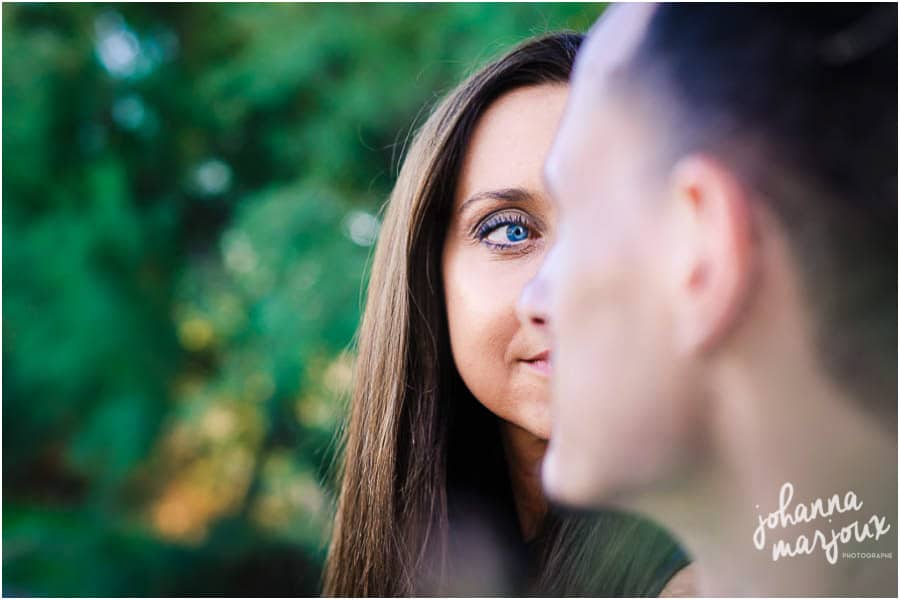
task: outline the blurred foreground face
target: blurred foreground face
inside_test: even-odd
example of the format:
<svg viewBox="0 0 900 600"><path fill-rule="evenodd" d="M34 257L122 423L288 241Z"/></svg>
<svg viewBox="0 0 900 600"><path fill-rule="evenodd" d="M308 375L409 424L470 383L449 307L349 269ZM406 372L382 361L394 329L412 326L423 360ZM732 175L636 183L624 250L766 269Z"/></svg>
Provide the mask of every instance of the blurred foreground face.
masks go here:
<svg viewBox="0 0 900 600"><path fill-rule="evenodd" d="M615 69L637 44L653 6L629 5L613 7L595 28L576 66L569 105L546 166L547 183L560 211L558 237L540 273L523 296L521 310L538 322L547 316L554 343L553 430L543 469L544 484L553 499L578 506L609 500L663 478L679 461L679 452L691 446L693 417L700 395L687 386L674 343L673 309L667 301L668 275L665 265L673 250L662 178L651 167L655 137L621 98L613 94Z"/></svg>
<svg viewBox="0 0 900 600"><path fill-rule="evenodd" d="M498 417L544 440L550 433L549 396L549 345L533 331L522 328L516 314L516 302L524 284L534 276L543 259L555 227L555 212L543 186L542 168L557 129L568 94L568 86L546 85L515 90L498 99L480 119L464 160L443 252L443 275L452 355L463 380L475 397Z"/></svg>

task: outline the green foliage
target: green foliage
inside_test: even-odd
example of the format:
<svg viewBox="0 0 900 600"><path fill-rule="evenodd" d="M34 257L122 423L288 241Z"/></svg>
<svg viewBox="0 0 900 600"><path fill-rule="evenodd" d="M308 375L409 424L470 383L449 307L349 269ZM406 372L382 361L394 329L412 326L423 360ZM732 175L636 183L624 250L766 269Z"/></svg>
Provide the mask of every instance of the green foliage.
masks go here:
<svg viewBox="0 0 900 600"><path fill-rule="evenodd" d="M326 547L334 490L328 474L352 366L352 339L360 315L361 289L382 203L389 192L407 136L429 107L467 73L531 34L560 29L585 30L602 9L597 5L458 4L450 5L265 4L43 5L3 4L3 491L3 593L35 595L315 594Z"/></svg>

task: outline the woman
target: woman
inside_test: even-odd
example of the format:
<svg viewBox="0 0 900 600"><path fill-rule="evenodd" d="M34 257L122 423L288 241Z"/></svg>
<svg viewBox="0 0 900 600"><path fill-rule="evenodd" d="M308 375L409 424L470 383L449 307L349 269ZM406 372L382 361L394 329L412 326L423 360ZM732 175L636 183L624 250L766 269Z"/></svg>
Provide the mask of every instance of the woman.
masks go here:
<svg viewBox="0 0 900 600"><path fill-rule="evenodd" d="M568 78L581 35L560 34L529 41L470 77L443 100L415 137L389 201L373 263L366 307L359 335L356 379L345 443L341 490L325 578L326 595L367 596L538 594L567 595L657 595L686 561L666 534L643 521L623 515L567 516L548 508L540 489L539 467L549 431L549 357L538 341L526 338L515 317L515 301L522 286L535 272L552 235L555 216L541 184L541 167L566 99Z"/></svg>

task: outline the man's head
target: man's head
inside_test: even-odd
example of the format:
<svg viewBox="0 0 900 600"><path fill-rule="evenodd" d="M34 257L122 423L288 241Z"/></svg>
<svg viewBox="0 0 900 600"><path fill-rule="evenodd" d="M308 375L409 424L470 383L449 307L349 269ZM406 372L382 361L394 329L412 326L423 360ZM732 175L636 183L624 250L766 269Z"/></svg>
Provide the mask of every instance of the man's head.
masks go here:
<svg viewBox="0 0 900 600"><path fill-rule="evenodd" d="M554 346L554 427L544 468L547 490L559 500L584 505L665 481L697 463L717 408L710 375L730 357L764 353L781 342L814 348L816 367L871 414L896 415L897 43L896 6L626 6L615 7L597 23L576 65L569 105L546 167L547 183L561 211L558 240L538 276L524 292L519 308L536 326L550 328ZM779 277L796 282L796 296L770 293Z"/></svg>

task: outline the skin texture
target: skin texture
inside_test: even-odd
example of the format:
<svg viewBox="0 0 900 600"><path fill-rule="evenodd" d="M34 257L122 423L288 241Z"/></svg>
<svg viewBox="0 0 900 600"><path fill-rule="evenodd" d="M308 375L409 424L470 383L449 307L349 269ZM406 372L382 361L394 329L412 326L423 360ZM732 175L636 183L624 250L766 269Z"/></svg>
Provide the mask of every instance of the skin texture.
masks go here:
<svg viewBox="0 0 900 600"><path fill-rule="evenodd" d="M463 164L442 257L448 321L453 357L462 378L477 399L501 420L501 427L521 523L526 538L531 537L547 506L540 488L540 465L550 430L548 366L526 361L549 349L539 334L522 328L516 312L516 301L523 286L537 272L555 229L555 213L542 183L542 166L553 139L568 95L568 86L544 85L513 90L496 101L479 120ZM472 232L483 222L511 218L517 222L494 221L483 240Z"/></svg>
<svg viewBox="0 0 900 600"><path fill-rule="evenodd" d="M659 474L674 470L702 439L695 416L703 410L703 396L686 384L677 350L675 311L667 288L687 274L668 272L669 259L679 267L680 257L660 254L660 247L673 247L678 231L670 228L670 213L655 200L664 192L650 165L650 123L627 116L627 108L604 92L603 79L637 40L650 9L641 8L629 14L619 13L620 25L606 28L614 34L602 50L595 47L603 31L593 37L595 61L590 63L590 72L576 66L573 82L580 85L572 99L546 167L547 178L562 218L558 238L542 272L547 277L531 282L522 297L524 322L535 322L546 318L546 279L552 287L552 328L556 336L554 394L562 400L553 407L554 439L544 466L547 488L562 500L581 505L601 498L605 500L649 483Z"/></svg>
<svg viewBox="0 0 900 600"><path fill-rule="evenodd" d="M452 351L455 362L465 383L482 404L501 419L501 430L523 538L532 539L548 507L541 485L540 475L550 430L549 377L552 373L552 360L536 365L526 361L549 349L547 337L540 328L524 327L516 306L523 286L536 275L556 232L556 211L543 184L542 168L568 96L568 86L546 85L515 90L496 101L480 119L464 161L442 259ZM528 232L522 241L510 242L507 235L518 223L498 225L481 242L470 232L493 215L521 215ZM683 568L662 591L665 596L681 596L694 594L692 567ZM510 244L506 249L490 244Z"/></svg>
<svg viewBox="0 0 900 600"><path fill-rule="evenodd" d="M773 562L770 547L759 552L750 539L759 517L777 509L780 486L791 481L804 502L852 490L866 502L863 511L768 534L789 540L882 514L893 527L881 540L842 545L845 552L892 552L896 547L896 439L830 378L818 363L809 308L789 243L780 225L715 155L686 154L667 166L654 159L670 133L646 110L658 98L630 98L617 87L616 75L644 34L653 5L623 5L610 10L595 27L575 66L569 103L545 168L548 187L559 211L559 233L538 274L525 287L519 301L519 318L551 344L554 360L552 391L553 428L542 477L551 499L582 507L614 506L642 512L673 531L695 560L701 595L896 595L897 559L826 563L822 551Z"/></svg>

